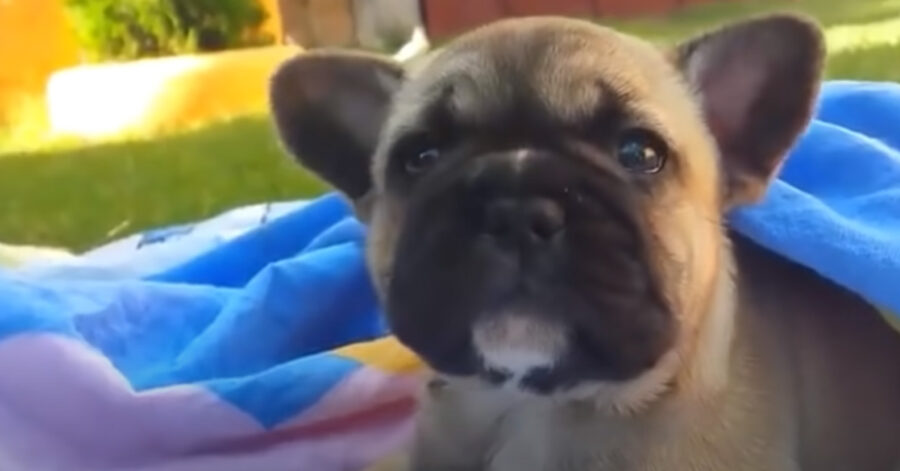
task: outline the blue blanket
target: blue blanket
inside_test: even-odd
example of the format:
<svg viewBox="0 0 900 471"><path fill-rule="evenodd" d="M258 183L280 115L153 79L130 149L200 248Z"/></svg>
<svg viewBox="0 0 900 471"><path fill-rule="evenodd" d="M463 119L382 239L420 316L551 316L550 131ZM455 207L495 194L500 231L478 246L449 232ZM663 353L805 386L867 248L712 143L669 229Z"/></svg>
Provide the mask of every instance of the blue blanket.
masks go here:
<svg viewBox="0 0 900 471"><path fill-rule="evenodd" d="M856 82L830 82L825 85L816 112L816 118L791 154L762 204L736 211L731 217L732 227L781 255L811 268L828 278L860 294L876 305L900 312L900 84Z"/></svg>
<svg viewBox="0 0 900 471"><path fill-rule="evenodd" d="M0 431L0 469L220 469L313 469L322 471L362 469L399 447L409 434L415 368L406 352L389 340L367 278L362 254L365 231L338 196L329 194L308 202L298 202L276 216L257 207L259 218L233 236L210 240L195 251L183 249L203 224L167 228L130 237L132 265L152 268L117 271L85 263L49 270L0 270ZM791 154L763 203L730 214L732 227L748 237L854 291L888 312L900 312L900 84L831 81L824 86L813 122Z"/></svg>

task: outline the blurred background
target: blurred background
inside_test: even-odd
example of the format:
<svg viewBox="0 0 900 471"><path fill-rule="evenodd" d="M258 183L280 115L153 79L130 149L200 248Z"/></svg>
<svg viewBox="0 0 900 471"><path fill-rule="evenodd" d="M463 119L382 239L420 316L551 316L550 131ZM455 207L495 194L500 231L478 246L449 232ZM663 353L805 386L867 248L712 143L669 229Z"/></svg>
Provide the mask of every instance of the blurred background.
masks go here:
<svg viewBox="0 0 900 471"><path fill-rule="evenodd" d="M0 0L0 244L50 246L79 251L143 229L200 219L242 204L303 198L320 193L325 186L295 166L280 150L266 113L266 87L269 74L283 59L310 49L333 46L361 48L404 57L417 52L428 41L434 46L468 29L501 17L537 14L562 14L590 18L660 43L670 42L734 18L776 10L802 11L817 17L825 27L829 49L827 78L900 81L900 0Z"/></svg>

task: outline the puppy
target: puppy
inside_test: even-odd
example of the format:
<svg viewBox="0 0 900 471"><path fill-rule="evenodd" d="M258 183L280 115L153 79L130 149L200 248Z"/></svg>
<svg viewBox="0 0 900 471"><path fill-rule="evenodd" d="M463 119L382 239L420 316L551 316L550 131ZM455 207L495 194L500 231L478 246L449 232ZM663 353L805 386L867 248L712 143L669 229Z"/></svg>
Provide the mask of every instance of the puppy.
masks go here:
<svg viewBox="0 0 900 471"><path fill-rule="evenodd" d="M813 22L790 14L748 19L665 49L585 21L548 17L502 20L466 34L407 70L382 58L340 51L310 52L287 62L273 75L271 94L275 123L286 148L304 165L343 192L369 227L368 266L395 335L436 372L423 397L409 468L416 471L761 471L890 471L900 468L900 337L862 299L726 230L723 215L733 207L757 201L810 116L818 90L824 53L822 34Z"/></svg>

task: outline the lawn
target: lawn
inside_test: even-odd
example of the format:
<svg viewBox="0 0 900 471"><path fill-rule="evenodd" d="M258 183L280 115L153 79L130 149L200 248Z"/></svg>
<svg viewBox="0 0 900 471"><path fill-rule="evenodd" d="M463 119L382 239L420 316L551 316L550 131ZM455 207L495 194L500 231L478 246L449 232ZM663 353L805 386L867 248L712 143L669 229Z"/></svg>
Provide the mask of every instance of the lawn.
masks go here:
<svg viewBox="0 0 900 471"><path fill-rule="evenodd" d="M298 198L321 192L325 187L300 169L281 151L266 117L239 118L179 135L171 135L151 140L116 143L62 150L52 150L0 157L0 201L4 202L0 218L0 240L7 243L48 244L77 249L82 249L144 228L193 220L244 203Z"/></svg>
<svg viewBox="0 0 900 471"><path fill-rule="evenodd" d="M280 150L266 116L251 116L232 119L180 134L98 145L38 145L0 139L0 242L51 245L80 250L141 229L202 218L234 206L254 202L307 197L322 192L324 185L297 168ZM829 48L828 77L900 81L900 0L726 0L659 18L611 22L615 26L663 43L733 18L764 11L789 9L809 12L826 26Z"/></svg>

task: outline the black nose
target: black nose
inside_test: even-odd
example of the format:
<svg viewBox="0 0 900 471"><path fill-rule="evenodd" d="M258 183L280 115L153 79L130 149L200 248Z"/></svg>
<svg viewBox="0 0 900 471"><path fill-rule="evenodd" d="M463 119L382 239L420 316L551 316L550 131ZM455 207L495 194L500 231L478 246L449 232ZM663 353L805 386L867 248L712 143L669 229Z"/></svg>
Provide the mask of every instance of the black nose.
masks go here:
<svg viewBox="0 0 900 471"><path fill-rule="evenodd" d="M493 199L487 203L485 210L484 232L504 242L517 242L538 243L551 241L563 229L565 222L564 211L559 204L550 199L539 197L529 197L523 198L504 197Z"/></svg>

